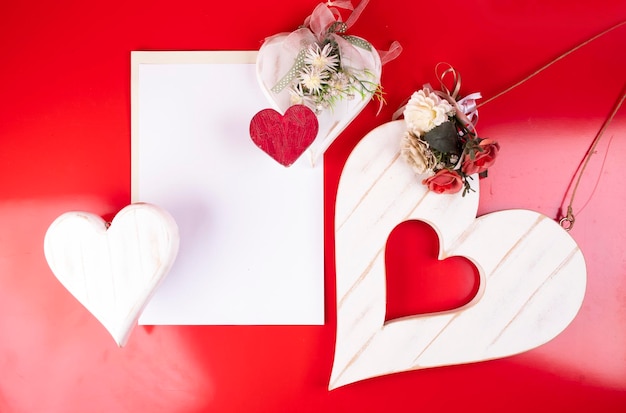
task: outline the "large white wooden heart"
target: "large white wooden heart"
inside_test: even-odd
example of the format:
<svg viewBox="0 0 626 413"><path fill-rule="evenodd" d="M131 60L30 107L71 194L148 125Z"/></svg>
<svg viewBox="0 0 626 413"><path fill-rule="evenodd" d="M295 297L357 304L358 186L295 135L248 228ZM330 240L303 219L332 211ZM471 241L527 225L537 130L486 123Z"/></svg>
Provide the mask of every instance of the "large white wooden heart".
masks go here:
<svg viewBox="0 0 626 413"><path fill-rule="evenodd" d="M125 345L143 309L158 286L167 274L177 255L179 243L178 227L169 213L154 205L138 203L127 206L116 215L108 229L105 221L99 216L85 212L67 212L58 217L47 230L44 241L44 253L51 270L65 288L103 324L120 347Z"/></svg>
<svg viewBox="0 0 626 413"><path fill-rule="evenodd" d="M350 156L342 173L337 195L335 226L336 238L337 328L335 356L329 385L331 389L371 377L417 369L495 359L527 351L554 338L572 321L581 306L586 286L586 270L583 256L574 240L555 222L543 215L529 210L511 210L496 212L477 218L478 186L474 183L476 191L465 195L440 195L429 192L400 156L398 146L392 144L404 134L404 121L386 123L372 131L359 143ZM464 256L471 260L480 272L480 287L474 299L465 306L451 311L407 317L385 322L386 292L384 250L388 236L395 226L407 220L423 220L437 231L440 241L440 260L452 256Z"/></svg>
<svg viewBox="0 0 626 413"><path fill-rule="evenodd" d="M291 53L285 53L284 42L290 33L283 33L266 40L258 52L256 65L257 76L261 89L271 103L274 109L283 114L291 104L289 91L287 87L278 93L274 93L272 89L294 65L294 59ZM371 95L362 98L358 95L353 99L344 99L337 102L333 109L327 109L318 114L319 127L317 137L309 149L310 158L313 165L338 136L363 109L371 99ZM373 46L370 50L356 48L365 63L366 70L373 75L373 82L379 85L382 69L381 57ZM350 67L350 62L342 58L342 65Z"/></svg>

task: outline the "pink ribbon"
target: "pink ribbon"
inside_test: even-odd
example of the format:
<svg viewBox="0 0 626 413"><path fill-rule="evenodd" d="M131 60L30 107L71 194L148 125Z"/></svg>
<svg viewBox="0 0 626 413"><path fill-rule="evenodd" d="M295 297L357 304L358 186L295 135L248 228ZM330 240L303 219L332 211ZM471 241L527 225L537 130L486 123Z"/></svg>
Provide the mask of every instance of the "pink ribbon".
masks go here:
<svg viewBox="0 0 626 413"><path fill-rule="evenodd" d="M337 7L352 11L345 23L345 31L351 27L358 19L370 0L362 0L356 8L354 8L350 0L343 0L333 1L329 0L326 4L322 3L315 8L312 14L305 19L304 26L309 26L314 33L321 33L327 31L330 26L336 22L342 22L341 14L337 8Z"/></svg>
<svg viewBox="0 0 626 413"><path fill-rule="evenodd" d="M369 43L359 38L343 35L357 20L370 0L362 0L355 9L350 0L338 0L318 4L310 16L305 19L304 25L289 34L283 44L286 52L294 56L294 60L303 49L314 43L321 43L330 37L337 44L343 61L347 62L349 67L361 71L367 68L367 60L362 56L357 47L364 47L368 49L372 47ZM383 65L397 57L403 51L401 46L397 41L392 43L389 51L378 51ZM350 16L344 23L339 8L351 10Z"/></svg>
<svg viewBox="0 0 626 413"><path fill-rule="evenodd" d="M356 21L369 0L363 0L351 14L344 24L342 20L341 15L337 7L352 9L352 5L350 1L342 0L343 1L323 3L318 4L310 16L306 18L303 27L291 33L285 41L285 46L292 53L297 54L303 48L315 42L320 43L330 37L337 43L341 54L341 58L350 62L350 66L357 70L362 70L366 68L366 62L354 45L336 33L345 33L348 28Z"/></svg>
<svg viewBox="0 0 626 413"><path fill-rule="evenodd" d="M465 115L474 127L478 121L478 110L476 100L481 99L482 95L478 92L475 92L457 101L456 103L461 112L465 114Z"/></svg>
<svg viewBox="0 0 626 413"><path fill-rule="evenodd" d="M480 92L473 93L458 101L456 100L461 87L461 76L450 64L441 62L435 66L435 71L441 87L441 91L434 91L437 95L446 100L456 109L456 118L471 132L475 132L475 125L478 120L478 112L475 100L481 97ZM446 85L446 78L449 74L452 78L451 91ZM441 65L448 66L441 74L438 73Z"/></svg>
<svg viewBox="0 0 626 413"><path fill-rule="evenodd" d="M397 41L393 41L388 51L377 50L381 59L382 66L389 62L395 59L400 55L403 50L402 45Z"/></svg>

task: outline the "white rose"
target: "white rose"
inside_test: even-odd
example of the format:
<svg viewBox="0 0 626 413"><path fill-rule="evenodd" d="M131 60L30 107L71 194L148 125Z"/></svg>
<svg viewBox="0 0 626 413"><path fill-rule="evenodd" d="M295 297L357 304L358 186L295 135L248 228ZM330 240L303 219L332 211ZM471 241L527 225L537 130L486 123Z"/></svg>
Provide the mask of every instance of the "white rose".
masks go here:
<svg viewBox="0 0 626 413"><path fill-rule="evenodd" d="M430 171L432 171L437 162L435 157L429 148L428 143L417 137L409 132L407 132L404 136L402 141L401 150L402 155L405 160L417 174L424 174Z"/></svg>
<svg viewBox="0 0 626 413"><path fill-rule="evenodd" d="M404 110L404 117L407 128L417 136L421 136L425 133L447 121L449 114L454 114L454 108L447 101L440 98L433 92L425 93L424 90L419 90L412 95Z"/></svg>

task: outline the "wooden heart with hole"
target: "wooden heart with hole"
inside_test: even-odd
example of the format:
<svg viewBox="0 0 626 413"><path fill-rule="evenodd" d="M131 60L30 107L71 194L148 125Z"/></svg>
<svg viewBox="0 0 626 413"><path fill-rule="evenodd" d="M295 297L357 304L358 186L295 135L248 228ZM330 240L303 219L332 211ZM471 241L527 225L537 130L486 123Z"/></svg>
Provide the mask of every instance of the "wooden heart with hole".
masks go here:
<svg viewBox="0 0 626 413"><path fill-rule="evenodd" d="M265 109L255 114L250 123L250 135L254 143L261 149L282 165L287 167L293 164L312 143L318 133L318 122L314 113L304 105L295 105L287 109L284 116L272 109Z"/></svg>
<svg viewBox="0 0 626 413"><path fill-rule="evenodd" d="M178 227L169 213L153 205L137 203L127 206L116 215L108 229L104 220L99 216L85 212L68 212L58 217L47 230L44 241L44 251L47 262L55 276L72 295L104 325L119 346L124 346L144 307L173 264L178 251L179 239Z"/></svg>
<svg viewBox="0 0 626 413"><path fill-rule="evenodd" d="M294 64L294 57L285 41L290 33L284 33L272 37L266 40L258 52L256 66L258 81L263 92L276 110L283 113L292 105L289 91L287 87L276 93L271 90L291 69ZM327 109L318 114L319 128L316 138L310 149L310 157L313 165L338 136L363 109L370 102L372 95L367 93L364 97L357 95L352 99L343 99L338 101L333 109ZM378 53L372 46L371 49L355 48L365 63L365 70L372 75L372 82L379 85L382 69L382 64ZM350 67L350 61L344 61L343 65Z"/></svg>
<svg viewBox="0 0 626 413"><path fill-rule="evenodd" d="M434 194L421 184L422 177L416 175L400 156L399 141L405 130L404 121L394 121L370 131L355 148L348 159L341 176L337 194L335 222L337 304L337 330L334 361L329 385L331 389L371 377L416 369L489 360L517 354L544 344L561 333L575 317L582 303L586 285L586 269L583 255L570 235L548 217L530 210L510 210L497 212L476 218L479 196L476 178L472 181L476 191L462 197L460 193L449 195ZM434 227L439 239L439 259L455 256L466 257L479 271L479 288L473 299L462 307L436 313L385 321L386 302L385 247L389 235L397 225L408 220L421 220Z"/></svg>

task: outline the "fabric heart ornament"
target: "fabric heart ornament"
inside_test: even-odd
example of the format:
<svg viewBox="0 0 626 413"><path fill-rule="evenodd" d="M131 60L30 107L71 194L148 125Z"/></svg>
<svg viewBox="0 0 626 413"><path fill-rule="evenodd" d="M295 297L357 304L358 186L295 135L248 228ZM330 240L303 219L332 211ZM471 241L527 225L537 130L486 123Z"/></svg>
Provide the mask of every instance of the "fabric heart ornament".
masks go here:
<svg viewBox="0 0 626 413"><path fill-rule="evenodd" d="M319 120L319 131L310 151L311 163L315 162L346 127L363 109L379 90L382 67L381 56L366 40L356 36L349 36L344 33L354 22L367 3L366 0L359 5L345 22L340 20L340 14L336 7L330 7L325 3L319 4L305 22L305 26L291 33L283 33L267 38L258 52L256 64L258 82L262 90L275 109L283 113L293 104L304 104L314 110ZM385 61L391 60L400 53L401 48L397 44L394 52Z"/></svg>
<svg viewBox="0 0 626 413"><path fill-rule="evenodd" d="M101 217L87 212L67 212L58 217L47 230L44 241L44 251L49 267L60 282L109 332L120 347L125 345L143 309L158 286L170 269L178 252L179 242L178 228L172 216L161 208L150 204L137 203L127 206L117 214L109 226Z"/></svg>
<svg viewBox="0 0 626 413"><path fill-rule="evenodd" d="M353 150L342 173L337 194L335 223L336 251L337 330L334 362L329 385L331 389L371 377L424 368L482 361L514 355L542 345L562 332L575 317L582 303L586 286L586 269L583 255L572 237L555 222L542 214L527 210L507 210L476 217L479 197L477 179L471 179L474 192L438 195L429 190L401 157L399 148L388 144L404 134L404 121L394 121L373 129ZM433 227L439 238L439 259L457 256L468 258L479 271L479 288L473 299L462 307L436 313L406 317L385 321L386 298L385 247L389 235L398 224L410 220L421 220Z"/></svg>
<svg viewBox="0 0 626 413"><path fill-rule="evenodd" d="M272 109L266 109L259 112L252 118L250 125L250 134L254 143L261 149L282 165L287 167L293 164L311 144L314 140L318 131L318 122L314 113L304 105L297 105L288 108L284 116Z"/></svg>

